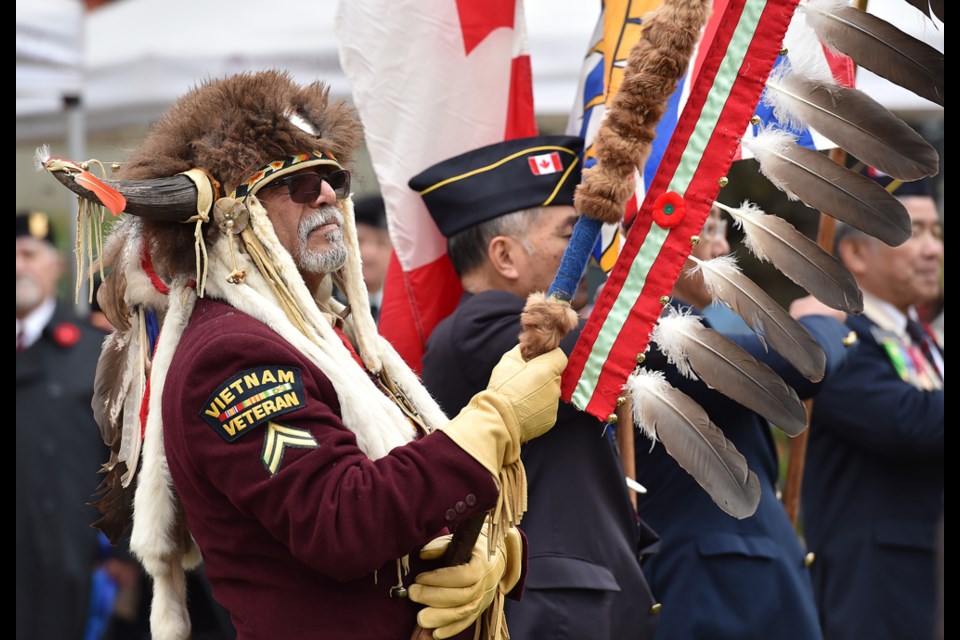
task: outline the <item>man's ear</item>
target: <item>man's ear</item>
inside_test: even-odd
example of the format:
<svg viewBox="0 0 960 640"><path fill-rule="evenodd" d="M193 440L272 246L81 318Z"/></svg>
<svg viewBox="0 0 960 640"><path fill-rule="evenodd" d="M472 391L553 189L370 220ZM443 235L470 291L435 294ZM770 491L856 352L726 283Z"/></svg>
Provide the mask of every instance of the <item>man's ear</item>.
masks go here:
<svg viewBox="0 0 960 640"><path fill-rule="evenodd" d="M859 276L866 272L869 268L869 264L866 254L872 250L870 243L850 238L841 239L838 249L839 256L841 261L854 276Z"/></svg>
<svg viewBox="0 0 960 640"><path fill-rule="evenodd" d="M517 251L521 249L520 245L513 238L506 236L496 236L490 240L487 249L487 256L495 272L501 277L507 280L516 281L519 277L519 271L516 259Z"/></svg>
<svg viewBox="0 0 960 640"><path fill-rule="evenodd" d="M56 274L56 279L63 277L67 271L67 262L65 257L58 249L52 249L53 254L52 261L52 267Z"/></svg>

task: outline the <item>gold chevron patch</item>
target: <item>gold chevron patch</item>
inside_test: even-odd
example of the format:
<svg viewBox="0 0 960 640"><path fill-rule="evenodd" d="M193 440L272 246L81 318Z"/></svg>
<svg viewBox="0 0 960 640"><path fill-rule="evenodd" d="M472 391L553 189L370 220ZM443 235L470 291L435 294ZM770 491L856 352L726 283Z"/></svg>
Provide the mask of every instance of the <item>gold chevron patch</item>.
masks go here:
<svg viewBox="0 0 960 640"><path fill-rule="evenodd" d="M319 445L308 430L295 428L270 421L267 425L261 457L263 463L269 474L273 476L279 471L285 451L288 447L313 449Z"/></svg>

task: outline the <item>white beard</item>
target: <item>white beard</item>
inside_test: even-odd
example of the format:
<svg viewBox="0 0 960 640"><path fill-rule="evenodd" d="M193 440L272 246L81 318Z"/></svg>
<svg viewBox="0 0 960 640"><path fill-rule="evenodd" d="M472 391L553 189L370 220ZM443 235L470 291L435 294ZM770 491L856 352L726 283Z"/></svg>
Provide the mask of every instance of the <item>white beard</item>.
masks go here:
<svg viewBox="0 0 960 640"><path fill-rule="evenodd" d="M37 308L44 301L44 294L42 288L27 275L18 275L16 281L16 309L17 313L27 313Z"/></svg>

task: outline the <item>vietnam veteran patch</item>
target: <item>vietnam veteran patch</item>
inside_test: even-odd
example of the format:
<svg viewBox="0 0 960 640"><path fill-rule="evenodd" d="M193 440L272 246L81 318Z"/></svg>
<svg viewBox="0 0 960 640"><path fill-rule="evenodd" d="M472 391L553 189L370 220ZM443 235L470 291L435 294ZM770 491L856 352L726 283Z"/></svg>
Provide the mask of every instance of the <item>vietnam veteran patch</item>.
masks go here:
<svg viewBox="0 0 960 640"><path fill-rule="evenodd" d="M299 368L277 365L248 369L228 379L213 392L200 412L201 417L227 442L233 442L267 420L305 406L303 386Z"/></svg>

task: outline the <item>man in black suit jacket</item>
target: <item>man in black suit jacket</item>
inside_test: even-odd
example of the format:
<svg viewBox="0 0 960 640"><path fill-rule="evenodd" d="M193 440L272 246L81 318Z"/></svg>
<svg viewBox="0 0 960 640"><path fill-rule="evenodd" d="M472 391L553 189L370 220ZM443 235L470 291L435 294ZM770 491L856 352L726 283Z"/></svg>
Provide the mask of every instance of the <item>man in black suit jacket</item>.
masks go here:
<svg viewBox="0 0 960 640"><path fill-rule="evenodd" d="M17 323L16 392L16 638L27 640L82 639L88 615L92 570L99 557L97 531L90 526L98 514L88 505L99 481L97 471L108 456L91 409L94 375L104 334L56 302L56 286L65 269L65 260L55 247L48 216L40 212L25 212L16 216L16 317Z"/></svg>
<svg viewBox="0 0 960 640"><path fill-rule="evenodd" d="M446 410L457 410L485 385L500 356L517 344L521 314L528 294L548 289L569 240L577 216L572 206L574 186L581 180L577 157L583 142L578 138L555 136L515 140L479 149L433 166L411 180L411 186L422 193L429 211L448 240L448 252L466 291L454 313L437 326L427 344L423 373L424 383ZM652 638L657 609L640 567L640 557L656 535L638 523L627 493L624 472L603 424L562 402L555 427L548 434L524 446L522 457L528 478L529 508L520 524L529 542L529 563L523 600L506 603L507 621L513 640L560 637L611 640ZM568 355L579 334L578 328L560 344Z"/></svg>

